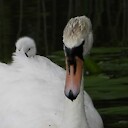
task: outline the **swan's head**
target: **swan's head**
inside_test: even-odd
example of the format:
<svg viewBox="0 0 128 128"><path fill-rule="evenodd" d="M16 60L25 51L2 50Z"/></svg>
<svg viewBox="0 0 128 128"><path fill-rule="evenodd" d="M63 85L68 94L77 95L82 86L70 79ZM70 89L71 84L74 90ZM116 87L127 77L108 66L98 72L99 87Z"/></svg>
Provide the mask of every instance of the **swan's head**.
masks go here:
<svg viewBox="0 0 128 128"><path fill-rule="evenodd" d="M18 39L16 43L16 53L20 53L24 54L28 57L31 57L36 55L36 47L35 42L32 38L28 37L21 37L23 38Z"/></svg>
<svg viewBox="0 0 128 128"><path fill-rule="evenodd" d="M64 29L63 36L64 49L66 60L66 75L65 90L65 94L69 99L74 100L78 95L80 91L80 84L81 86L83 68L84 57L88 52L89 54L90 48L91 50L93 40L92 29L91 21L85 16L81 16L79 17L71 18Z"/></svg>

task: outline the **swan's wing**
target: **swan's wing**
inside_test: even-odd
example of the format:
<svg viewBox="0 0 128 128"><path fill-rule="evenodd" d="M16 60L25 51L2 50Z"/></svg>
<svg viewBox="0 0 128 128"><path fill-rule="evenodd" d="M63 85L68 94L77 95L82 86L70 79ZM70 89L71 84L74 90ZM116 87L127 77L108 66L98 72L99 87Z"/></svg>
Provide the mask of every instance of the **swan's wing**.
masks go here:
<svg viewBox="0 0 128 128"><path fill-rule="evenodd" d="M9 65L7 65L1 64L0 69L0 128L37 128L58 128L62 119L61 120L62 115L61 114L63 110L63 104L61 104L63 99L64 98L59 95L63 94L64 82L64 78L65 74L64 70L56 65L46 58L38 56L37 56L33 58L28 58L24 56L15 56L13 64ZM9 67L14 67L10 69L9 68Z"/></svg>

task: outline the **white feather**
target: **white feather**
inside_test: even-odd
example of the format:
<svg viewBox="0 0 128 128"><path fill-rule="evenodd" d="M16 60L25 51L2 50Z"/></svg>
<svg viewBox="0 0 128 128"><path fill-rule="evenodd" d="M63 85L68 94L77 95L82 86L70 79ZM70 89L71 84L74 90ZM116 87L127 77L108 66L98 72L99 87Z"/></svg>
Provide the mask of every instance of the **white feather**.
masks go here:
<svg viewBox="0 0 128 128"><path fill-rule="evenodd" d="M26 54L27 57L32 57L36 55L36 49L35 42L32 38L28 37L23 37L19 39L18 39L16 43L16 53L21 54Z"/></svg>

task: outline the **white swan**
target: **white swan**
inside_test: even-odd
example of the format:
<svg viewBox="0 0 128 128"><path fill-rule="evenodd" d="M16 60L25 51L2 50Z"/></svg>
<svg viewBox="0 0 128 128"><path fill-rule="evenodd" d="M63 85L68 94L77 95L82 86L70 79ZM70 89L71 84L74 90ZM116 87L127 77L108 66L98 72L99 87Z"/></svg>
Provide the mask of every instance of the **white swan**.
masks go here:
<svg viewBox="0 0 128 128"><path fill-rule="evenodd" d="M16 54L24 54L28 57L32 57L36 55L36 48L35 41L32 39L28 37L23 37L19 39L18 39L16 43Z"/></svg>
<svg viewBox="0 0 128 128"><path fill-rule="evenodd" d="M82 78L83 53L88 53L91 47L92 43L92 38L91 25L90 21L87 17L83 16L81 17L72 18L68 23L64 30L63 37L65 54L66 56L66 75L64 70L60 67L53 63L48 59L44 57L38 56L30 57L26 57L26 55L22 55L18 54L14 55L14 63L19 64L18 70L14 68L10 69L0 66L0 80L3 80L0 84L0 128L102 128L103 126L102 120L93 105L91 99L87 93L83 91L83 76ZM64 82L66 78L66 83Z"/></svg>

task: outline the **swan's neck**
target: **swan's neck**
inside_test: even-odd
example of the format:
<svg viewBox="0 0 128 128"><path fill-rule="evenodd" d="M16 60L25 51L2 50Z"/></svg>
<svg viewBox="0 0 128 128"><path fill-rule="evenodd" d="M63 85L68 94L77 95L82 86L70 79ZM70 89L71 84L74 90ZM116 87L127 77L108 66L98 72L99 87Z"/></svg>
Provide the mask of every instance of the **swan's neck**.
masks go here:
<svg viewBox="0 0 128 128"><path fill-rule="evenodd" d="M77 98L77 99L72 102L72 101L66 98L65 101L64 111L63 126L62 128L88 128L87 121L84 108L84 99L83 84L83 79L82 81L80 93Z"/></svg>

